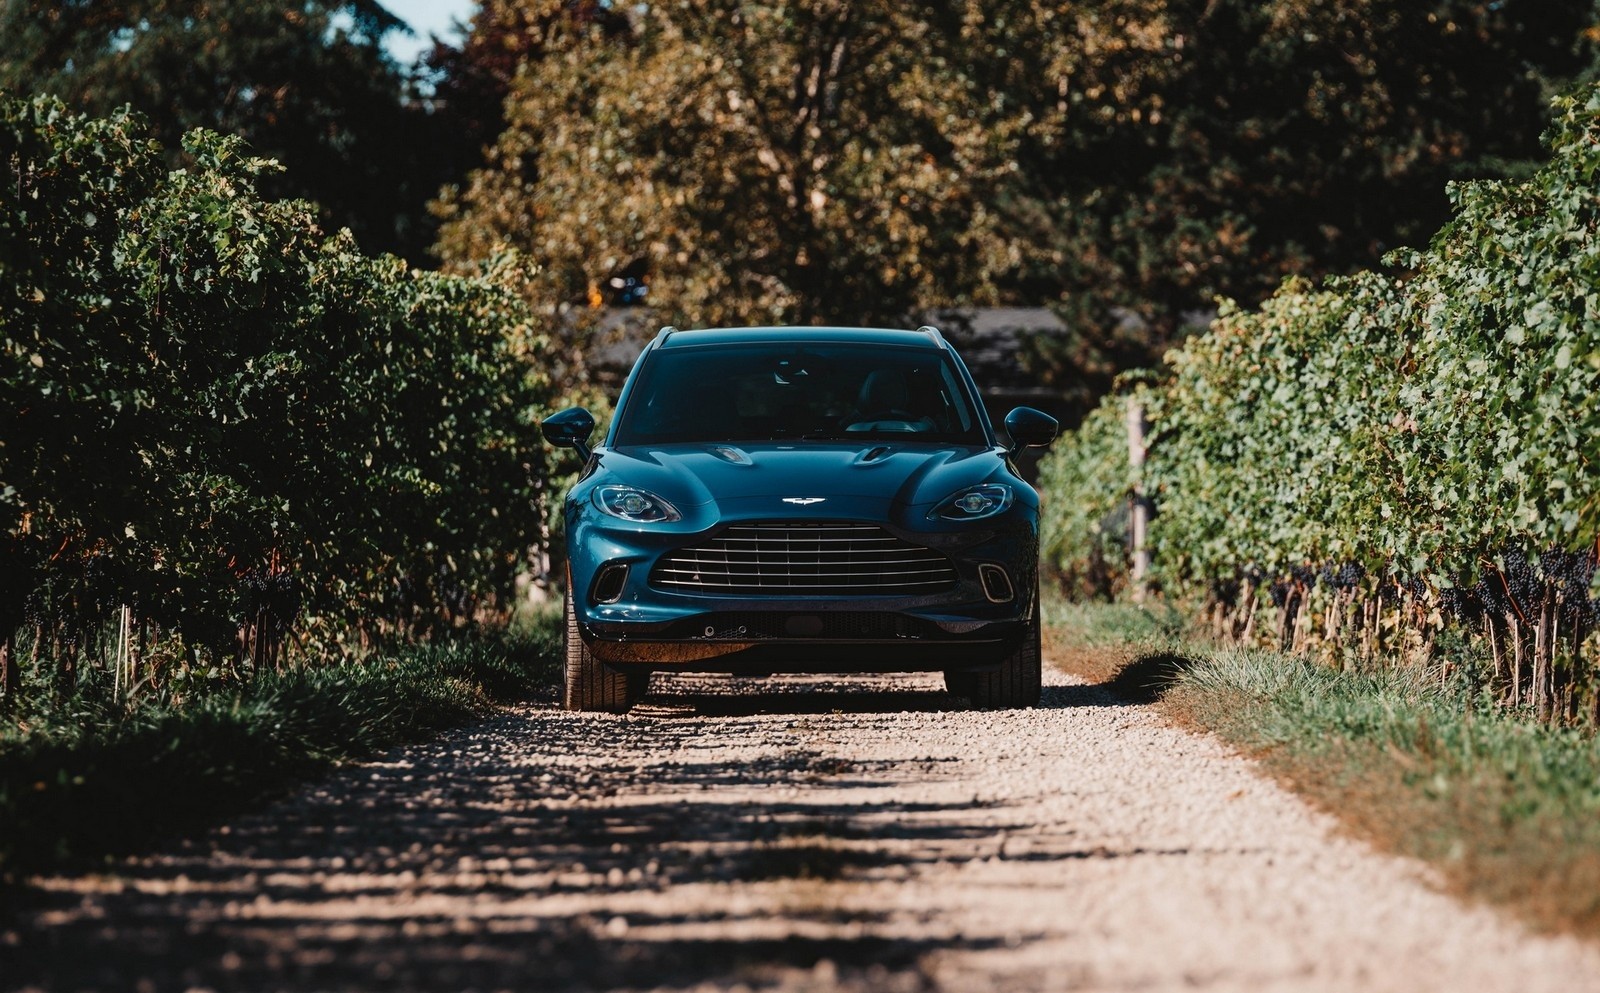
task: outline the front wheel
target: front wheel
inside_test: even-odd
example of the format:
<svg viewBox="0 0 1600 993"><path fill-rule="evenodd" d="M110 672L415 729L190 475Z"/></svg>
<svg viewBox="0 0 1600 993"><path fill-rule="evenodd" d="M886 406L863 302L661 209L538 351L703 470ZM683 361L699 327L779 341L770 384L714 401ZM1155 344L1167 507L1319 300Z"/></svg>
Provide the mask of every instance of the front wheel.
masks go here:
<svg viewBox="0 0 1600 993"><path fill-rule="evenodd" d="M570 711L625 713L644 695L648 685L648 673L622 673L608 666L594 656L583 641L579 631L569 583L569 590L565 598L566 650L563 708Z"/></svg>
<svg viewBox="0 0 1600 993"><path fill-rule="evenodd" d="M1038 706L1042 690L1041 620L1036 616L1027 626L1017 647L1006 657L997 670L977 673L948 671L944 674L946 688L952 695L968 698L974 706L984 709L1012 709Z"/></svg>

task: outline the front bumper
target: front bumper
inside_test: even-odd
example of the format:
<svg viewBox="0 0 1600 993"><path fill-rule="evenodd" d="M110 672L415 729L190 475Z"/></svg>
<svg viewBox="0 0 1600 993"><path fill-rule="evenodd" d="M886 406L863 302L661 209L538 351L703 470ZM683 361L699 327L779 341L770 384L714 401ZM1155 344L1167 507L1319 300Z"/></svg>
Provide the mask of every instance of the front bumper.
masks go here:
<svg viewBox="0 0 1600 993"><path fill-rule="evenodd" d="M568 522L574 609L581 638L598 659L619 668L692 671L768 672L773 671L838 672L941 670L981 671L992 668L1014 650L1036 617L1038 533L1031 516L1004 516L984 527L964 526L912 531L870 520L901 539L939 551L953 564L957 578L949 588L926 594L847 596L732 596L657 588L649 582L652 570L663 554L704 541L728 527L750 521L726 520L701 533L625 526L589 514ZM996 603L993 578L996 567L1004 573L1011 597Z"/></svg>

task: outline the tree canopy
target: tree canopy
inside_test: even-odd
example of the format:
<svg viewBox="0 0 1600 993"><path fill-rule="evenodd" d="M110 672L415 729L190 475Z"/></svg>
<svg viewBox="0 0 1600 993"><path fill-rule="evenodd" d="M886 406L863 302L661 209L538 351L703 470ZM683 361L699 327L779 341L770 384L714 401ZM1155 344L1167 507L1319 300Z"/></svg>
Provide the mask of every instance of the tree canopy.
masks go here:
<svg viewBox="0 0 1600 993"><path fill-rule="evenodd" d="M1421 245L1448 216L1447 181L1524 174L1544 156L1539 143L1551 98L1590 70L1599 15L1592 0L1491 4L1465 0L1361 0L1332 4L1310 0L1105 0L1069 6L1079 12L1071 28L1046 45L1045 70L1030 97L1039 123L1022 153L1024 184L1010 202L1034 250L1020 286L1028 296L1055 297L1080 327L1105 329L1132 316L1164 345L1190 310L1208 310L1219 295L1253 304L1271 293L1285 275L1351 271L1376 264L1393 247ZM1107 59L1106 37L1125 39Z"/></svg>
<svg viewBox="0 0 1600 993"><path fill-rule="evenodd" d="M538 2L523 0L480 0L472 15L465 37L459 45L437 40L423 61L433 80L432 108L439 119L439 134L449 136L443 152L450 160L446 173L454 182L484 163L483 151L493 145L506 126L504 103L523 64L541 59L572 25L593 25L602 37L619 38L631 29L627 16L601 0L565 0Z"/></svg>
<svg viewBox="0 0 1600 993"><path fill-rule="evenodd" d="M719 0L684 0L641 8L629 36L618 42L579 22L517 79L506 105L508 124L485 167L460 194L446 198L441 249L449 260L471 260L514 244L545 264L561 301L583 301L618 271L648 267L653 305L666 319L695 323L805 322L842 317L854 322L897 321L918 308L981 297L1011 262L991 206L1011 164L1026 114L970 64L970 53L1012 44L1025 27L984 17L984 5L817 0L779 5L730 4Z"/></svg>
<svg viewBox="0 0 1600 993"><path fill-rule="evenodd" d="M442 200L441 257L460 265L514 244L551 267L550 304L596 298L614 274L649 272L650 302L663 320L696 323L799 321L900 322L952 303L1052 304L1073 330L1036 359L1039 373L1107 383L1116 370L1150 362L1221 294L1248 303L1265 298L1285 275L1342 272L1376 264L1390 248L1419 243L1448 215L1447 181L1523 174L1542 157L1538 142L1552 94L1591 72L1599 20L1593 0L1522 3L1272 0L973 0L952 4L804 0L763 6L727 0L675 0L631 9L626 31L612 18L603 31L558 0L495 0L492 6L539 20L537 51L508 86L504 128L484 168Z"/></svg>
<svg viewBox="0 0 1600 993"><path fill-rule="evenodd" d="M1034 376L1093 397L1123 368L1150 364L1226 296L1248 305L1267 297L1285 276L1349 272L1378 264L1389 249L1419 244L1448 216L1447 181L1527 175L1544 154L1537 145L1552 95L1594 74L1600 17L1596 0L1346 0L960 0L956 2L675 0L627 6L596 0L482 0L461 47L438 46L430 57L433 93L422 99L380 45L399 24L376 0L110 0L64 3L0 0L0 90L55 93L94 114L128 103L149 117L173 164L183 163L181 134L198 125L237 135L288 169L258 178L265 196L314 199L324 227L350 226L363 246L425 263L429 251L462 272L512 246L547 268L535 301L549 311L607 300L613 278L647 278L655 317L685 324L800 322L901 323L959 304L1050 305L1063 314L1070 332L1041 338L1028 360ZM422 206L447 182L430 216Z"/></svg>
<svg viewBox="0 0 1600 993"><path fill-rule="evenodd" d="M45 94L61 98L80 111L104 116L127 104L148 118L154 135L169 151L169 164L182 164L182 135L198 126L245 138L255 154L279 160L287 169L262 178L263 192L270 197L300 197L318 203L325 226L349 226L365 248L422 258L434 235L424 206L442 181L430 120L422 107L407 100L405 72L381 48L384 35L405 26L375 0L312 0L291 4L254 0L103 0L63 3L40 0L0 0L0 89L19 95Z"/></svg>

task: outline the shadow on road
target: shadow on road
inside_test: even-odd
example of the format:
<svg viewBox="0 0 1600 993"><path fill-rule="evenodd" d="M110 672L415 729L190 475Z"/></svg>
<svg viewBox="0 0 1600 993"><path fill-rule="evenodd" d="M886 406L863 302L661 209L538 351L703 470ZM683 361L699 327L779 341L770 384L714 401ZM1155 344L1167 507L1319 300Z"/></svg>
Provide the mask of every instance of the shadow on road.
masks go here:
<svg viewBox="0 0 1600 993"><path fill-rule="evenodd" d="M939 677L908 677L917 681L908 688L894 686L894 677L826 677L773 680L711 676L674 677L654 675L651 694L633 712L659 718L776 715L931 713L970 710L970 703L943 690L928 687ZM1150 701L1150 697L1124 691L1128 688L1121 682L1116 684L1044 686L1039 705L1042 709L1136 706Z"/></svg>
<svg viewBox="0 0 1600 993"><path fill-rule="evenodd" d="M807 987L812 970L829 989L923 989L933 984L923 964L934 951L990 948L998 939L899 926L851 900L852 884L899 883L931 866L992 857L1007 830L1002 809L983 802L909 803L884 786L940 780L948 760L847 760L807 745L809 724L828 732L856 715L958 708L941 692L836 689L778 692L736 702L709 692L685 694L669 686L627 718L571 715L532 706L423 746L399 750L375 765L347 769L289 799L156 856L130 861L103 876L40 880L10 923L0 923L0 989L651 989L692 984ZM1073 706L1075 688L1050 688L1049 706Z"/></svg>

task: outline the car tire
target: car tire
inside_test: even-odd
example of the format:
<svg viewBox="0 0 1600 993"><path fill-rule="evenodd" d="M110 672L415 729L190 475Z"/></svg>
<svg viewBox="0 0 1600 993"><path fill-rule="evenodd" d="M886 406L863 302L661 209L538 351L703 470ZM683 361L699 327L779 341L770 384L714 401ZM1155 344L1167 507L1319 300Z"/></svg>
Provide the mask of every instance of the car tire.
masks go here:
<svg viewBox="0 0 1600 993"><path fill-rule="evenodd" d="M966 698L976 707L983 709L1015 709L1038 706L1042 691L1042 665L1041 624L1037 614L1027 624L1019 644L1002 662L997 670L986 672L945 672L945 686L952 695Z"/></svg>
<svg viewBox="0 0 1600 993"><path fill-rule="evenodd" d="M645 693L648 686L648 673L626 673L617 671L594 656L580 635L570 587L564 602L566 628L565 647L566 651L563 706L567 711L626 713Z"/></svg>
<svg viewBox="0 0 1600 993"><path fill-rule="evenodd" d="M950 695L958 697L970 697L972 690L973 673L956 670L946 670L943 675L945 688Z"/></svg>

